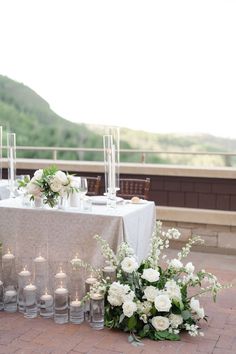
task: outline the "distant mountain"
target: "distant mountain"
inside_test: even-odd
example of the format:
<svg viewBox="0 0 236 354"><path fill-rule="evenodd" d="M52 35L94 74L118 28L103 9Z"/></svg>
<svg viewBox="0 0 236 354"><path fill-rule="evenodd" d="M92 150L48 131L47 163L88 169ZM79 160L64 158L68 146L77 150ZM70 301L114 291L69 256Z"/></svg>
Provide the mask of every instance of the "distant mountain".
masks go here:
<svg viewBox="0 0 236 354"><path fill-rule="evenodd" d="M59 116L51 110L47 102L31 89L23 84L10 79L4 76L0 75L0 124L5 128L3 132L10 131L15 132L17 137L17 145L22 146L45 146L93 148L102 148L102 136L104 133L104 126L80 124L73 123ZM121 128L121 148L130 149L136 149L155 150L167 152L173 151L194 152L236 152L236 140L217 137L205 134L199 135L161 134L157 134L123 128ZM171 155L163 153L147 154L146 158L146 162L155 163L168 163L200 165L212 165L223 166L225 162L222 157L209 156L211 157L201 156L192 157L191 155ZM57 155L61 159L103 160L102 153L82 153L76 154L72 152L62 152ZM31 151L18 154L18 156L47 158L51 157L51 153ZM121 154L121 161L126 161L135 162L140 161L140 154L131 154L133 155ZM236 160L232 159L233 162L236 166Z"/></svg>
<svg viewBox="0 0 236 354"><path fill-rule="evenodd" d="M16 133L17 141L17 145L22 146L42 146L79 147L102 147L102 139L100 135L88 129L85 124L78 124L67 121L53 112L47 102L27 86L0 75L0 125L6 128L4 131L8 130ZM73 153L67 153L61 152L59 157L64 159L79 158ZM38 152L27 153L23 156L30 157L40 156ZM85 153L83 157L89 160L93 156L89 153ZM43 157L49 157L50 153L39 153Z"/></svg>

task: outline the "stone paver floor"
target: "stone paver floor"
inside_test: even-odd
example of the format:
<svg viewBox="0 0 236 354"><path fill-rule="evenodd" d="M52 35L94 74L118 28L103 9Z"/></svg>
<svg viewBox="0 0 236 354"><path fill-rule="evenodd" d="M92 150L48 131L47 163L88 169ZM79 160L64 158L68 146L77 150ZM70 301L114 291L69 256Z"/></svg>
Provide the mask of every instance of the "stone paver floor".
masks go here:
<svg viewBox="0 0 236 354"><path fill-rule="evenodd" d="M20 313L12 314L0 312L0 352L5 354L9 353L26 354L32 353L45 354L77 354L81 353L96 354L118 354L125 353L156 354L160 353L169 354L203 354L207 353L218 354L236 354L236 285L232 288L222 291L219 295L215 304L209 296L201 297L201 302L204 306L205 312L209 317L208 323L202 323L202 328L205 334L204 337L193 338L183 333L180 342L156 342L149 340L143 340L143 346L136 347L129 343L127 334L117 331L105 329L101 331L96 331L91 329L88 324L78 325L67 324L65 325L57 325L51 320L47 320L40 318L30 320L24 318ZM232 282L236 284L236 260L236 256L230 256L192 252L190 259L199 268L203 268L215 274L222 283ZM174 255L177 251L169 250L170 256Z"/></svg>

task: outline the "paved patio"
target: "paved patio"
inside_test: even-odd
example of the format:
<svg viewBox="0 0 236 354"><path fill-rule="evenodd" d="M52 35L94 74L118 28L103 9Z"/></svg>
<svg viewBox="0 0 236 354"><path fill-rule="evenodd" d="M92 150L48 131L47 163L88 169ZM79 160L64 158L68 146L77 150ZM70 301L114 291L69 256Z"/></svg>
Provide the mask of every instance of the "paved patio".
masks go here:
<svg viewBox="0 0 236 354"><path fill-rule="evenodd" d="M149 340L143 340L143 346L136 347L129 343L127 334L117 331L105 329L101 331L94 331L87 324L79 325L65 324L67 325L57 325L51 320L47 320L40 318L28 320L18 313L14 314L7 314L0 311L0 352L5 354L9 353L26 354L32 353L45 354L53 353L54 354L77 354L81 353L96 354L122 354L126 353L155 354L161 353L170 354L192 354L197 353L202 354L206 353L219 354L236 354L236 286L232 288L221 292L214 304L209 296L202 298L201 303L204 305L206 314L210 317L208 323L202 323L202 329L206 335L203 337L192 338L184 334L180 342L156 342ZM203 268L217 275L219 279L222 283L234 282L236 284L236 257L231 256L191 252L191 261L200 268ZM169 254L174 254L177 252L170 249Z"/></svg>

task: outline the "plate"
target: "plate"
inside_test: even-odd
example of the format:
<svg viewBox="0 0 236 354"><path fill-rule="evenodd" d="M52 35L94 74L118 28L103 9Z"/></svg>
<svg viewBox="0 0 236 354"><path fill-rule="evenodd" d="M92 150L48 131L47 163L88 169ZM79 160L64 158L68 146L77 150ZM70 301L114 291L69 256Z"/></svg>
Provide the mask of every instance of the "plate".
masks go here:
<svg viewBox="0 0 236 354"><path fill-rule="evenodd" d="M100 196L91 196L90 199L91 199L93 204L102 205L108 204L107 203L107 197L102 195ZM118 203L120 202L123 201L123 198L119 197L116 197L117 204Z"/></svg>

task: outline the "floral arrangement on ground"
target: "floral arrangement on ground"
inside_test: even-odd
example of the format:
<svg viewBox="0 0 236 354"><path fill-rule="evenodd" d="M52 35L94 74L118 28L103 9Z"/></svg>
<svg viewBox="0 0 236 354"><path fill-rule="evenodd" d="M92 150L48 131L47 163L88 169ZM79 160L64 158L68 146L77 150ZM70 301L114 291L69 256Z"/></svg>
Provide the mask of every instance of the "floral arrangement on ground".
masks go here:
<svg viewBox="0 0 236 354"><path fill-rule="evenodd" d="M148 257L138 264L132 248L125 242L121 243L116 255L107 242L98 235L94 236L101 248L102 253L106 261L115 272L115 277L104 277L101 269L97 269L78 258L72 261L73 266L77 268L84 267L98 278L98 282L92 287L85 298L89 298L93 292L99 292L104 294L105 302L105 326L112 328L117 328L131 333L133 338L137 339L146 337L156 340L180 340L180 331L187 331L190 336L202 335L199 320L208 320L204 310L201 306L198 297L210 291L214 301L219 290L229 287L230 285L221 286L215 275L204 270L195 272L195 266L190 262L184 264L183 259L187 257L193 244L204 242L197 236L191 237L174 259L168 259L163 250L168 248L171 239L177 239L181 236L179 230L172 228L163 232L162 223L158 221L151 240L150 251Z"/></svg>

